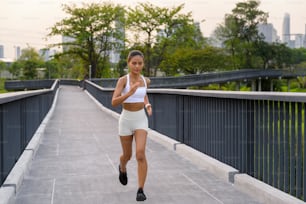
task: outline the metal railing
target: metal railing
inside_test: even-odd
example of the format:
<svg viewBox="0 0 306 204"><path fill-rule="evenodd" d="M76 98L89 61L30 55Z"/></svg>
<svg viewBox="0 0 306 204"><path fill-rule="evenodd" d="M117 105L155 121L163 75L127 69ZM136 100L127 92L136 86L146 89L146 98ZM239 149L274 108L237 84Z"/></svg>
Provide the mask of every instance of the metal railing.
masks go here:
<svg viewBox="0 0 306 204"><path fill-rule="evenodd" d="M204 86L215 83L226 83L232 81L252 81L260 79L275 79L284 78L288 79L295 78L299 76L306 76L306 69L299 68L301 69L286 70L284 69L253 69L239 70L219 72L212 72L201 74L188 75L176 77L150 77L151 81L150 88L184 88L192 86ZM114 88L116 84L117 79L94 79L90 80L102 87L109 88Z"/></svg>
<svg viewBox="0 0 306 204"><path fill-rule="evenodd" d="M59 80L54 80L51 88L33 91L26 91L3 94L0 95L0 174L0 186L6 178L32 137L52 105L53 100L59 84Z"/></svg>
<svg viewBox="0 0 306 204"><path fill-rule="evenodd" d="M6 90L11 91L29 90L48 89L51 87L55 80L49 79L45 79L41 80L6 80L4 86ZM83 81L72 79L60 79L58 80L60 85L72 85L81 86L82 82Z"/></svg>
<svg viewBox="0 0 306 204"><path fill-rule="evenodd" d="M237 169L242 173L246 173L274 187L305 201L306 193L306 176L305 127L306 115L305 110L306 94L300 93L247 92L211 91L164 89L148 89L150 102L153 106L153 116L149 118L150 128L155 130L210 156ZM111 101L113 89L102 88L92 82L86 81L86 89L104 106L120 113L120 108L112 108Z"/></svg>

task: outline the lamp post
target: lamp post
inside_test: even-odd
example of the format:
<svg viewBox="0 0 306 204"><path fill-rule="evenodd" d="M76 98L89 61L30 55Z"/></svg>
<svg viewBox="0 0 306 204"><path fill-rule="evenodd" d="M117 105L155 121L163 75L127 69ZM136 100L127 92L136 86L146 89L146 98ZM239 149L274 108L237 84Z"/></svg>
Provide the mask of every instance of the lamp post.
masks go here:
<svg viewBox="0 0 306 204"><path fill-rule="evenodd" d="M89 80L91 80L91 65L89 65Z"/></svg>

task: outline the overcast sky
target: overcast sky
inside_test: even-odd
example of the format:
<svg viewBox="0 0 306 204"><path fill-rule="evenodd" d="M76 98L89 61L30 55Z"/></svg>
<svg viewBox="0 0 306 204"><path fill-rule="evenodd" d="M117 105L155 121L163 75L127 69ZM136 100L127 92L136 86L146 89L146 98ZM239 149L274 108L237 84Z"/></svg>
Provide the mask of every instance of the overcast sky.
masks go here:
<svg viewBox="0 0 306 204"><path fill-rule="evenodd" d="M0 45L5 45L5 57L10 58L14 58L13 54L14 46L26 47L28 45L39 49L51 42L45 41L44 38L48 32L47 28L53 26L56 22L61 20L65 16L60 5L74 3L81 4L81 2L104 2L100 0L16 0L0 0ZM149 2L155 5L165 7L170 7L177 6L183 3L185 4L184 13L191 12L193 17L196 21L206 20L201 25L202 33L207 37L211 34L218 24L222 23L226 13L230 13L237 3L244 0L190 0L186 1L178 0L167 1L163 0L152 0L148 1L136 0L112 0L111 2L129 6L135 5L139 2ZM290 13L291 23L291 33L300 33L305 34L306 14L306 0L261 0L261 4L259 8L263 11L269 13L269 17L268 22L273 24L276 29L279 36L282 36L282 23L285 12ZM54 38L53 41L61 39L59 38Z"/></svg>

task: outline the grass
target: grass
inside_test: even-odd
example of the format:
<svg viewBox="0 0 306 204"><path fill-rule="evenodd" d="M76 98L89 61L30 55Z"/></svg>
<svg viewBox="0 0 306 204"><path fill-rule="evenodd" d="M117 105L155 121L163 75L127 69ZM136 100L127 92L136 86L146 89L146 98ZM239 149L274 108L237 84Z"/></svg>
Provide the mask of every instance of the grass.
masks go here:
<svg viewBox="0 0 306 204"><path fill-rule="evenodd" d="M5 79L0 78L0 93L7 93L8 92L4 87Z"/></svg>

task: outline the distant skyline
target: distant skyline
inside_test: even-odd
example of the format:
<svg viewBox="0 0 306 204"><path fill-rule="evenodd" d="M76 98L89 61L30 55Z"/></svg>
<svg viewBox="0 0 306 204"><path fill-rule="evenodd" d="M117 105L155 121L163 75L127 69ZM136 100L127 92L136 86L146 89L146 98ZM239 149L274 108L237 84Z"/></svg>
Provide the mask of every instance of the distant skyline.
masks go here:
<svg viewBox="0 0 306 204"><path fill-rule="evenodd" d="M48 32L47 28L51 27L57 22L64 18L65 14L62 10L61 4L66 4L75 3L79 5L83 2L89 3L92 2L106 2L99 0L89 0L85 1L75 0L63 0L59 1L51 0L0 0L0 45L4 45L4 54L6 58L14 58L14 47L19 46L23 49L28 45L37 49L44 48L46 45L55 41L60 41L61 37L54 38L50 41L45 41L45 37ZM175 0L170 1L154 0L149 1L133 0L126 1L120 0L111 0L112 3L128 6L134 6L138 2L149 2L155 5L165 7L171 7L185 3L184 13L191 12L194 19L199 22L204 20L201 24L201 29L205 37L209 37L216 27L223 22L225 13L231 13L231 9L235 8L237 2L241 2L244 0L216 0L212 1L206 0L187 0L189 1ZM259 9L269 13L268 23L272 23L277 32L278 36L282 39L282 24L285 13L290 14L290 32L294 34L296 33L305 34L306 14L306 0L262 0Z"/></svg>

